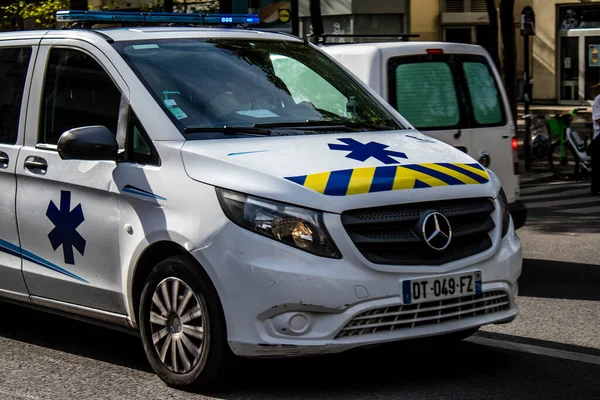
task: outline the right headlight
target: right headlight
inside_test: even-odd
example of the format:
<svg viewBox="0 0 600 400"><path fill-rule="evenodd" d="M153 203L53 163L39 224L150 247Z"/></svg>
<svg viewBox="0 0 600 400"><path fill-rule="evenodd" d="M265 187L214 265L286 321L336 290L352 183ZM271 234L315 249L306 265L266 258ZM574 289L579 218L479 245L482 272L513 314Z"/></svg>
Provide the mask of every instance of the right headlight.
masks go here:
<svg viewBox="0 0 600 400"><path fill-rule="evenodd" d="M501 206L502 230L501 237L504 238L508 232L510 225L510 217L511 219L508 203L507 198L503 189L501 187L498 197Z"/></svg>
<svg viewBox="0 0 600 400"><path fill-rule="evenodd" d="M224 212L231 221L240 226L251 231L318 256L341 259L341 254L325 229L321 212L316 211L256 197L228 190L216 188L218 198Z"/></svg>

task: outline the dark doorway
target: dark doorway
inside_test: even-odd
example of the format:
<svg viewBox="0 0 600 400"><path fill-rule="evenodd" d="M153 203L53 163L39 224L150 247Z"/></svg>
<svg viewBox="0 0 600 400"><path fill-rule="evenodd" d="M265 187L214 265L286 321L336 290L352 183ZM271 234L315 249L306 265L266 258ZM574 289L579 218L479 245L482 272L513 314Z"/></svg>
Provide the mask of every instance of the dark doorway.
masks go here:
<svg viewBox="0 0 600 400"><path fill-rule="evenodd" d="M468 44L473 44L472 31L472 27L444 27L445 33L445 42L463 43Z"/></svg>
<svg viewBox="0 0 600 400"><path fill-rule="evenodd" d="M491 29L489 25L476 25L476 44L481 46L485 48L489 52L491 48Z"/></svg>

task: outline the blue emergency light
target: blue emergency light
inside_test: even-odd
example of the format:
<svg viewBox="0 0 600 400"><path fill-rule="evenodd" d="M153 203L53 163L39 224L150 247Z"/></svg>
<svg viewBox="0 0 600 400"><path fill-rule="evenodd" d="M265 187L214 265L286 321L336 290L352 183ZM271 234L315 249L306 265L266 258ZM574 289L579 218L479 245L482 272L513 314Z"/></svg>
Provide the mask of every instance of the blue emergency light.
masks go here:
<svg viewBox="0 0 600 400"><path fill-rule="evenodd" d="M87 22L110 23L126 23L133 22L156 23L174 23L197 24L222 24L226 25L237 24L258 24L260 21L258 15L254 14L213 14L191 13L163 12L138 12L116 11L96 11L74 10L64 10L56 12L56 20L60 22Z"/></svg>

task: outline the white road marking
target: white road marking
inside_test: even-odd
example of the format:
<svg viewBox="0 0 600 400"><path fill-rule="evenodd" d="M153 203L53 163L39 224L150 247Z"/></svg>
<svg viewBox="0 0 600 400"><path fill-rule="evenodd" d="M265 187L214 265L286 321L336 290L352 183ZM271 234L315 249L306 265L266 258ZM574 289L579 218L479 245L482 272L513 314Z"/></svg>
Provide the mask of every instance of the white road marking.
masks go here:
<svg viewBox="0 0 600 400"><path fill-rule="evenodd" d="M555 349L544 347L526 344L512 342L474 336L464 340L476 344L521 352L558 358L592 364L600 365L600 357L581 353Z"/></svg>

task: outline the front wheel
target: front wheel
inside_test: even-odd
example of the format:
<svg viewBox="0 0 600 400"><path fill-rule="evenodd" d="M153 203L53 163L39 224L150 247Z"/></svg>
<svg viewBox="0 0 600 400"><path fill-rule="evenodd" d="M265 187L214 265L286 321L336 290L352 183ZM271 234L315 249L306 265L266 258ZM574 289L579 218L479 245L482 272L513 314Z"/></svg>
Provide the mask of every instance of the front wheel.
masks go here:
<svg viewBox="0 0 600 400"><path fill-rule="evenodd" d="M197 388L205 388L218 382L223 375L232 355L227 343L225 323L216 291L200 268L184 256L175 256L167 259L159 263L148 276L141 297L139 315L141 338L146 355L151 366L160 378L170 386L182 389Z"/></svg>
<svg viewBox="0 0 600 400"><path fill-rule="evenodd" d="M561 150L560 141L556 141L550 148L549 159L548 161L552 171L556 177L562 180L571 180L576 179L579 175L580 162L579 158L570 144L569 142L562 145L562 155Z"/></svg>

